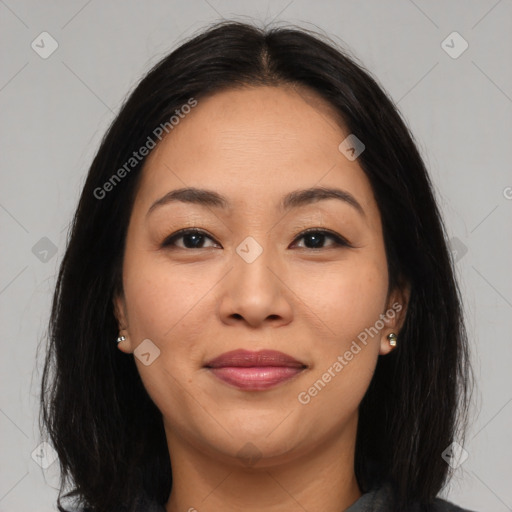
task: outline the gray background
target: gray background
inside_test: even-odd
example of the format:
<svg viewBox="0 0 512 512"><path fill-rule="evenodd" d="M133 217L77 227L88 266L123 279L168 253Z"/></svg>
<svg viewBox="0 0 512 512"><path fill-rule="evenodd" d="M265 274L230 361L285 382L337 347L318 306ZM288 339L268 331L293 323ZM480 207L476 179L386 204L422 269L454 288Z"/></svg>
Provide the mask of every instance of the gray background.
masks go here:
<svg viewBox="0 0 512 512"><path fill-rule="evenodd" d="M149 67L196 30L222 17L244 20L287 22L328 33L363 62L395 100L414 133L433 179L448 229L464 299L477 385L472 425L465 448L469 456L444 494L459 504L480 511L512 511L512 450L509 442L512 423L511 348L512 289L510 276L512 187L510 168L512 137L512 4L511 0L453 1L333 1L277 0L257 2L226 0L161 1L144 2L58 1L47 2L0 0L1 68L0 75L1 149L0 222L2 241L0 285L1 330L0 449L0 511L53 511L58 475L56 462L44 470L35 461L51 462L51 451L37 448L41 440L37 429L38 387L41 373L36 351L46 326L52 289L65 246L66 231L90 162L106 129L126 96ZM456 30L470 46L455 59L444 50L459 53L464 42L456 37L443 41ZM56 51L44 60L40 55L52 48L48 36L38 36L45 30L59 43ZM34 40L39 53L30 46Z"/></svg>

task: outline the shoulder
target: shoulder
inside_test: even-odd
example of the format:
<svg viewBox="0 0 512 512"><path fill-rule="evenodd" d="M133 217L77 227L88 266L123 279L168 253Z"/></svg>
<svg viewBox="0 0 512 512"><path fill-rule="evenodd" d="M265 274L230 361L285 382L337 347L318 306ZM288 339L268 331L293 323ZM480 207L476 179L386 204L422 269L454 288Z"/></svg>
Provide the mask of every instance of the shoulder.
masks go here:
<svg viewBox="0 0 512 512"><path fill-rule="evenodd" d="M434 500L431 509L430 507L429 512L477 512L468 509L464 509L452 503L439 498Z"/></svg>
<svg viewBox="0 0 512 512"><path fill-rule="evenodd" d="M391 512L393 507L393 493L389 484L365 494L350 507L345 512ZM427 506L418 504L414 504L411 508L409 512L478 512L471 510L462 508L450 502L444 500L440 498L436 498L431 504Z"/></svg>
<svg viewBox="0 0 512 512"><path fill-rule="evenodd" d="M161 505L154 501L149 499L147 495L141 495L137 501L137 504L133 512L165 512L165 508Z"/></svg>
<svg viewBox="0 0 512 512"><path fill-rule="evenodd" d="M135 502L130 509L133 512L166 512L164 506L159 504L155 501L149 498L146 494L141 494L135 501ZM75 508L67 506L64 510L67 512L92 512L92 509L87 507L75 507Z"/></svg>

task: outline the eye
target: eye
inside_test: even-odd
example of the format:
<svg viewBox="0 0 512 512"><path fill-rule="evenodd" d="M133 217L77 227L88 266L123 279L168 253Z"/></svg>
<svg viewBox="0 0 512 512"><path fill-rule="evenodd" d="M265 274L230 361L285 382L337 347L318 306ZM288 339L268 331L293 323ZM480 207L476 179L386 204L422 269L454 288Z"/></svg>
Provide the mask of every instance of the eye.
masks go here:
<svg viewBox="0 0 512 512"><path fill-rule="evenodd" d="M341 246L346 247L352 247L350 243L345 239L339 235L333 232L325 230L321 230L316 228L312 228L300 234L295 240L305 239L306 249L317 249L330 248L328 247L324 247L323 244L326 239L330 239L334 242L331 247Z"/></svg>
<svg viewBox="0 0 512 512"><path fill-rule="evenodd" d="M203 244L206 238L213 241L213 239L203 231L196 229L192 229L182 229L177 232L166 238L162 244L162 247L169 247L173 246L185 249L198 249L205 248ZM175 241L183 239L183 246L177 245Z"/></svg>
<svg viewBox="0 0 512 512"><path fill-rule="evenodd" d="M162 244L162 247L177 247L185 249L199 249L212 247L215 245L207 246L204 245L205 239L209 239L215 243L213 239L203 231L196 228L188 228L180 230L166 238ZM330 247L352 247L348 241L339 235L333 232L316 228L312 228L302 233L295 239L294 244L297 240L304 239L306 244L305 249L317 249L330 248L323 245L327 238L333 241ZM179 239L184 241L181 245L176 243Z"/></svg>

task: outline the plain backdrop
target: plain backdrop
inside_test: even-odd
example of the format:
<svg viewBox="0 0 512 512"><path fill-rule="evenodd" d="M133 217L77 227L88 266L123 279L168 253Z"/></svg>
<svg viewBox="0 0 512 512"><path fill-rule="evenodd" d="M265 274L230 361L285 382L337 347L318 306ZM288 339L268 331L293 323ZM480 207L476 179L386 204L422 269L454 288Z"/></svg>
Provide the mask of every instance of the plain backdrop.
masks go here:
<svg viewBox="0 0 512 512"><path fill-rule="evenodd" d="M149 67L193 33L222 18L296 25L328 34L365 65L392 97L413 132L431 174L447 226L464 301L477 385L472 423L465 448L468 456L443 494L453 501L473 510L499 512L512 510L512 451L510 441L512 421L511 351L512 307L510 222L512 209L512 4L511 0L450 1L400 0L342 1L271 0L259 1L212 0L170 1L28 1L0 0L0 84L1 140L0 224L2 241L0 285L1 334L0 447L0 512L55 511L58 462L43 470L41 462L51 463L51 450L41 446L37 420L41 354L37 359L37 346L44 335L56 273L65 248L67 229L89 166L103 134L125 98Z"/></svg>

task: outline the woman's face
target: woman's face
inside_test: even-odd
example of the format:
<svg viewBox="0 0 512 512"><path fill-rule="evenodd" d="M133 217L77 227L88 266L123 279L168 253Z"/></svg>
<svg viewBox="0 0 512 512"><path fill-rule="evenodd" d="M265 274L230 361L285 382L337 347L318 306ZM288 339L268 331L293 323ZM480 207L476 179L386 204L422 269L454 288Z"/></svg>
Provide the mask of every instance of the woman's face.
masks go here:
<svg viewBox="0 0 512 512"><path fill-rule="evenodd" d="M401 295L388 295L388 277L380 214L369 182L356 159L352 161L337 148L349 134L342 131L326 104L312 93L283 87L257 87L222 92L198 101L197 105L150 154L144 166L128 229L123 270L123 295L116 298L117 317L127 339L118 345L124 352L136 354L135 360L146 389L163 416L170 449L186 446L225 460L271 465L313 451L326 442L355 437L357 408L371 380L378 356L391 350L386 335L398 329ZM300 191L319 188L340 190L338 197L324 195ZM183 194L173 199L171 192L191 187L210 194ZM189 227L202 233L170 236ZM285 355L270 353L257 356L259 351L277 351Z"/></svg>

